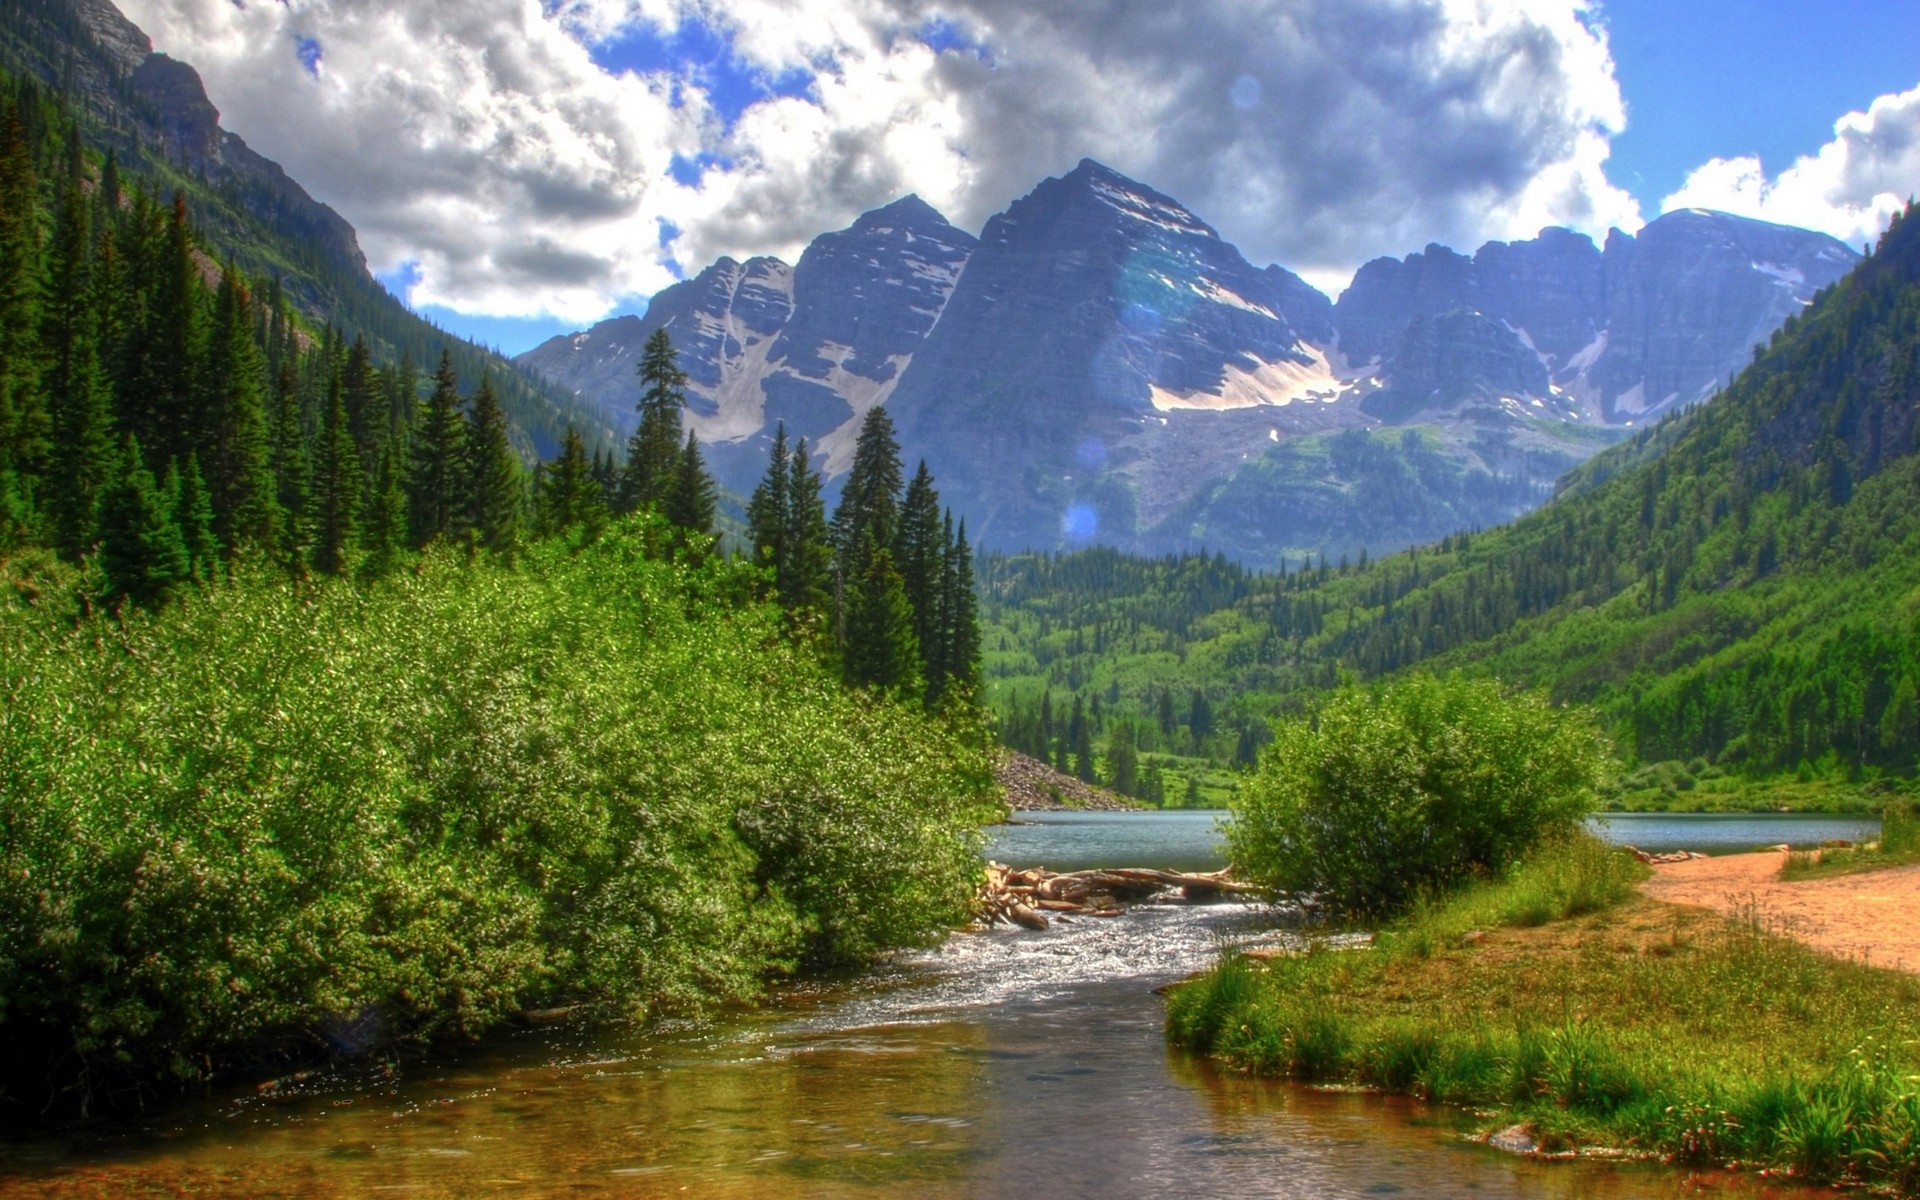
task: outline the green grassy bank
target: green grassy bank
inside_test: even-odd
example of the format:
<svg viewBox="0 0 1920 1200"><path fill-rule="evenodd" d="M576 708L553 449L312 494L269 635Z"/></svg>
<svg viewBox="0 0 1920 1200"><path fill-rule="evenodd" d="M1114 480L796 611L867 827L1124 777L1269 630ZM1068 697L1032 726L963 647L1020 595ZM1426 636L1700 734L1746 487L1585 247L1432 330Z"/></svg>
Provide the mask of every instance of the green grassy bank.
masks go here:
<svg viewBox="0 0 1920 1200"><path fill-rule="evenodd" d="M1687 1162L1789 1170L1802 1179L1868 1182L1907 1196L1920 1190L1920 979L1825 958L1761 928L1647 900L1633 891L1642 867L1588 837L1551 842L1496 881L1471 885L1385 926L1370 949L1255 961L1237 956L1171 994L1169 1039L1235 1068L1318 1083L1366 1086L1476 1107L1491 1128L1524 1121L1546 1149L1603 1145Z"/></svg>
<svg viewBox="0 0 1920 1200"><path fill-rule="evenodd" d="M56 565L28 558L0 566L0 789L0 1100L36 1105L220 1073L222 1063L402 1036L474 1035L524 1010L578 1001L637 1015L753 996L767 976L807 962L862 962L890 947L930 940L963 919L976 868L977 826L992 790L983 735L842 688L811 652L783 638L779 611L750 601L750 575L724 562L695 567L645 558L643 530L624 529L585 549L542 542L511 568L436 550L387 580L291 584L265 568L196 591L162 611L115 618L79 613Z"/></svg>

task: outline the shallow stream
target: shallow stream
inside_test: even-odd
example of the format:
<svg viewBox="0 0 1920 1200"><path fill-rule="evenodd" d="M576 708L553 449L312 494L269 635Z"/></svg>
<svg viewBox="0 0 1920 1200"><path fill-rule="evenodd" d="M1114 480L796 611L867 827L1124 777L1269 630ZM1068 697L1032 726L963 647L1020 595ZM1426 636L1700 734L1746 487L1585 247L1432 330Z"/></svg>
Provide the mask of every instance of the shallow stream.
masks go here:
<svg viewBox="0 0 1920 1200"><path fill-rule="evenodd" d="M1203 1062L1165 1048L1156 986L1206 965L1226 943L1282 938L1253 906L1142 906L1117 919L1062 921L1051 932L956 935L943 947L852 978L791 989L767 1007L698 1027L643 1031L628 1027L530 1029L387 1071L377 1066L175 1105L147 1120L0 1143L0 1196L358 1196L897 1197L1363 1196L1633 1198L1697 1194L1784 1195L1746 1179L1695 1178L1645 1164L1543 1163L1513 1158L1466 1140L1470 1114L1371 1096L1310 1090L1216 1073ZM1120 860L1057 857L1051 865L1200 865L1134 842ZM1117 836L1134 839L1157 827L1151 813Z"/></svg>

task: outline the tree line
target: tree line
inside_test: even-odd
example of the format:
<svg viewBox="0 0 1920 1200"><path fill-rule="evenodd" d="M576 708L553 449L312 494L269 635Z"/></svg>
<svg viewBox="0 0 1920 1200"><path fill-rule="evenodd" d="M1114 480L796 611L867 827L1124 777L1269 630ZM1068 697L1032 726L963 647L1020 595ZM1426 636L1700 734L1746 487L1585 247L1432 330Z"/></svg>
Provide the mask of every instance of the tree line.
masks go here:
<svg viewBox="0 0 1920 1200"><path fill-rule="evenodd" d="M399 554L442 540L509 557L523 538L601 524L605 518L653 505L700 547L713 522L715 492L692 434L680 437L684 379L663 336L642 362L641 426L620 469L569 428L552 467L524 470L491 376L463 390L448 349L427 379L408 358L382 368L364 338L308 329L292 311L276 281L252 281L204 251L184 197L163 202L139 180L124 180L113 153L97 159L82 144L78 124L24 86L0 110L0 546L46 545L70 561L98 563L106 603L157 604L240 553L264 555L294 575L384 572Z"/></svg>
<svg viewBox="0 0 1920 1200"><path fill-rule="evenodd" d="M931 474L922 459L911 481L905 481L898 440L885 408L875 407L863 418L850 470L831 520L825 514L822 473L814 466L804 438L790 447L783 424L776 429L767 472L747 504L748 536L756 562L770 572L772 596L800 622L825 617L824 635L839 659L844 680L851 686L876 689L935 708L947 703L975 704L979 686L980 638L973 563L964 523L942 506Z"/></svg>

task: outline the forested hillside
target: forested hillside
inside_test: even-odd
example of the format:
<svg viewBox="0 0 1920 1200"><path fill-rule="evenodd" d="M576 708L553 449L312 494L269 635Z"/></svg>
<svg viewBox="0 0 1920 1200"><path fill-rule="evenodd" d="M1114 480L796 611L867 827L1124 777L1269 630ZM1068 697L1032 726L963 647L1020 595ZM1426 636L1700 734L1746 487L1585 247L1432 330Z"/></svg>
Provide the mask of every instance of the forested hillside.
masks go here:
<svg viewBox="0 0 1920 1200"><path fill-rule="evenodd" d="M23 116L37 153L45 151L47 129L70 129L95 161L112 152L126 192L138 185L162 204L184 198L193 214L197 242L211 259L235 265L250 279L275 282L289 309L315 331L329 329L345 343L364 339L375 366L428 372L444 353L469 394L484 374L491 378L522 457L550 457L558 451L568 424L576 425L590 450L611 445L611 432L597 414L499 355L440 329L412 313L372 277L350 226L271 162L222 129L192 67L149 52L146 37L108 4L97 0L16 0L0 7L0 79Z"/></svg>
<svg viewBox="0 0 1920 1200"><path fill-rule="evenodd" d="M1179 691L1189 677L1208 694L1215 721L1257 730L1260 715L1293 706L1347 668L1371 677L1418 664L1483 672L1598 705L1625 752L1644 764L1677 759L1753 775L1843 775L1855 779L1912 769L1920 740L1920 458L1915 455L1920 369L1920 227L1909 216L1896 223L1870 258L1785 327L1721 396L1606 453L1571 477L1553 504L1506 527L1458 536L1380 561L1240 578L1217 597L1184 589L1181 564L1132 564L1125 583L1101 559L1009 560L987 571L989 673L1002 712L1036 702L1039 685L1108 694L1107 709L1149 724L1167 689L1142 682L1157 655ZM1039 574L1062 583L1024 589L1019 580ZM1140 597L1160 593L1158 610Z"/></svg>

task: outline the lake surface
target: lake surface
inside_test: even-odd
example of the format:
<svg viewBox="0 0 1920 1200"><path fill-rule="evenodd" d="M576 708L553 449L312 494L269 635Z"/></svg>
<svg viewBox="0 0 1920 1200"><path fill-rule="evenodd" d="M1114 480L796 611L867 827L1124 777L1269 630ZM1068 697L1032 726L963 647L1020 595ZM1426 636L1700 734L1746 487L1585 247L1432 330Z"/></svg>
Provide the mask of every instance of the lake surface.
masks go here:
<svg viewBox="0 0 1920 1200"><path fill-rule="evenodd" d="M1719 1192L1749 1196L1800 1195L1741 1178L1695 1178L1646 1164L1542 1163L1512 1158L1466 1140L1465 1114L1394 1099L1317 1091L1223 1074L1163 1044L1162 1002L1150 989L1208 964L1225 944L1285 940L1256 905L1143 906L1118 919L1063 921L1046 933L957 934L942 947L854 977L792 988L767 1007L698 1026L645 1030L621 1026L529 1030L388 1068L366 1063L261 1093L251 1088L171 1107L142 1121L0 1144L0 1197L333 1196L885 1197L1406 1196L1622 1200ZM1182 813L1039 822L1057 852L1050 862L1178 864L1206 834L1213 816ZM1074 843L1125 847L1121 858Z"/></svg>
<svg viewBox="0 0 1920 1200"><path fill-rule="evenodd" d="M1016 868L1042 866L1061 871L1107 866L1150 866L1187 870L1214 870L1226 865L1225 850L1217 829L1228 815L1224 810L1173 810L1126 813L1092 812L1020 812L1012 823L992 828L986 856ZM1834 838L1860 842L1878 835L1879 821L1872 817L1766 813L1762 814L1605 814L1592 817L1588 823L1600 836L1652 852L1693 850L1709 854L1745 852L1782 843L1809 847Z"/></svg>

